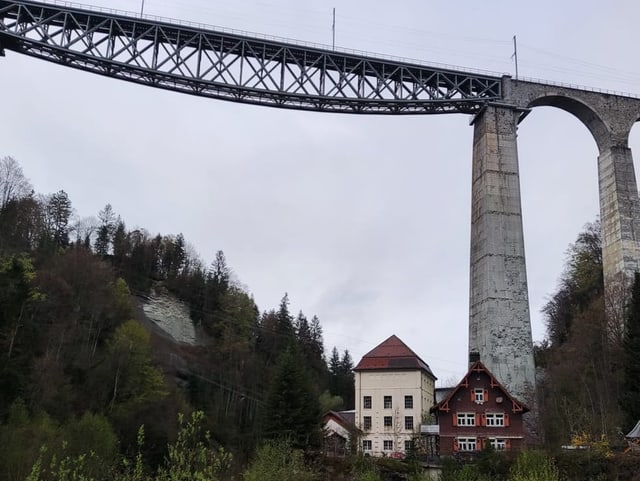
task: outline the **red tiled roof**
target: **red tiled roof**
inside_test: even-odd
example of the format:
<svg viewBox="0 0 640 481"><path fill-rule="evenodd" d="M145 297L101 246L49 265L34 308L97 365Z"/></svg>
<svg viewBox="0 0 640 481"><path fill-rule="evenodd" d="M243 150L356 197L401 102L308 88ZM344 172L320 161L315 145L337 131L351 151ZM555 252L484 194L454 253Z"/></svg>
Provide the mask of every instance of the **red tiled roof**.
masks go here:
<svg viewBox="0 0 640 481"><path fill-rule="evenodd" d="M365 354L354 370L356 371L371 370L409 370L418 369L426 371L435 380L436 378L427 364L405 344L397 336L393 335L366 354Z"/></svg>

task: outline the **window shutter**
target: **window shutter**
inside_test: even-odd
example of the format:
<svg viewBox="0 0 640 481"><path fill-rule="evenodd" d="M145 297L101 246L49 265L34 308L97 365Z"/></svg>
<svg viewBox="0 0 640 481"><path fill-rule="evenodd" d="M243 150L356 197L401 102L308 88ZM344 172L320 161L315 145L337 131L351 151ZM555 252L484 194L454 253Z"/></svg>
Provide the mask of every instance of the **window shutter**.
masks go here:
<svg viewBox="0 0 640 481"><path fill-rule="evenodd" d="M477 441L477 450L480 451L484 449L484 439L482 438L478 438Z"/></svg>
<svg viewBox="0 0 640 481"><path fill-rule="evenodd" d="M504 423L505 427L509 427L510 425L510 419L509 414L505 414L504 417Z"/></svg>
<svg viewBox="0 0 640 481"><path fill-rule="evenodd" d="M475 400L475 394L474 389L470 389L470 399L473 403Z"/></svg>
<svg viewBox="0 0 640 481"><path fill-rule="evenodd" d="M506 450L510 450L511 448L511 441L510 439L506 439L505 442L505 446Z"/></svg>
<svg viewBox="0 0 640 481"><path fill-rule="evenodd" d="M453 413L452 416L452 425L455 427L457 427L457 413Z"/></svg>
<svg viewBox="0 0 640 481"><path fill-rule="evenodd" d="M484 400L485 402L489 401L489 393L488 389L484 389Z"/></svg>
<svg viewBox="0 0 640 481"><path fill-rule="evenodd" d="M453 451L456 452L459 450L458 441L455 437L453 440Z"/></svg>
<svg viewBox="0 0 640 481"><path fill-rule="evenodd" d="M480 425L482 426L486 426L486 415L485 413L481 413L481 421Z"/></svg>
<svg viewBox="0 0 640 481"><path fill-rule="evenodd" d="M475 416L475 425L478 426L482 426L482 414L480 413L476 413Z"/></svg>

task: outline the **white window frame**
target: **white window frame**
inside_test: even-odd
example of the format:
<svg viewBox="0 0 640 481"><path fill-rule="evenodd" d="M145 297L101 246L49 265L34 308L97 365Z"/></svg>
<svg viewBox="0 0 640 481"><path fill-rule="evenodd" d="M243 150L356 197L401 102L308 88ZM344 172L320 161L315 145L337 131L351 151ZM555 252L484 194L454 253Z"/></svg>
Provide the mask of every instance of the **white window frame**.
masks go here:
<svg viewBox="0 0 640 481"><path fill-rule="evenodd" d="M366 439L362 441L362 445L363 451L372 451L372 440L366 440Z"/></svg>
<svg viewBox="0 0 640 481"><path fill-rule="evenodd" d="M504 413L485 413L485 426L490 427L505 427L505 417Z"/></svg>
<svg viewBox="0 0 640 481"><path fill-rule="evenodd" d="M393 404L391 395L385 395L383 399L383 408L386 409L392 409L392 404Z"/></svg>
<svg viewBox="0 0 640 481"><path fill-rule="evenodd" d="M372 429L372 417L370 416L363 416L363 430L367 431Z"/></svg>
<svg viewBox="0 0 640 481"><path fill-rule="evenodd" d="M413 409L414 405L413 400L413 395L405 395L404 398L404 405L405 409Z"/></svg>
<svg viewBox="0 0 640 481"><path fill-rule="evenodd" d="M464 412L462 413L456 413L457 419L457 426L476 426L476 414L474 413Z"/></svg>
<svg viewBox="0 0 640 481"><path fill-rule="evenodd" d="M414 417L412 416L405 416L404 419L404 426L405 430L413 431L414 427L415 429ZM410 425L410 426L407 425L411 424Z"/></svg>
<svg viewBox="0 0 640 481"><path fill-rule="evenodd" d="M405 452L406 452L412 449L414 441L412 440L405 440L404 442L404 446Z"/></svg>
<svg viewBox="0 0 640 481"><path fill-rule="evenodd" d="M489 438L489 441L492 447L496 450L506 450L506 439L502 438Z"/></svg>
<svg viewBox="0 0 640 481"><path fill-rule="evenodd" d="M485 390L482 388L474 388L474 398L475 402L480 404L485 402L485 398L484 393L485 395Z"/></svg>
<svg viewBox="0 0 640 481"><path fill-rule="evenodd" d="M387 429L393 428L393 417L391 416L384 416L383 419L383 426L386 430Z"/></svg>
<svg viewBox="0 0 640 481"><path fill-rule="evenodd" d="M386 451L393 451L393 440L384 440L383 443L383 450Z"/></svg>
<svg viewBox="0 0 640 481"><path fill-rule="evenodd" d="M457 437L458 447L458 451L463 451L467 452L472 451L477 451L477 439L474 437Z"/></svg>
<svg viewBox="0 0 640 481"><path fill-rule="evenodd" d="M363 396L363 409L372 409L372 396L365 396L367 395Z"/></svg>

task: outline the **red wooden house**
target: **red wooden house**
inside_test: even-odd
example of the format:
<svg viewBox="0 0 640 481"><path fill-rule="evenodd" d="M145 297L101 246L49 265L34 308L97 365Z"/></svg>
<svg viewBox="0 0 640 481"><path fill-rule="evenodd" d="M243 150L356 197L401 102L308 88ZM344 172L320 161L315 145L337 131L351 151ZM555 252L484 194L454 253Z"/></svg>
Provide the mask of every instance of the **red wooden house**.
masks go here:
<svg viewBox="0 0 640 481"><path fill-rule="evenodd" d="M509 394L506 390L480 361L476 361L458 385L442 400L430 410L436 414L439 426L439 451L441 455L449 455L461 452L481 451L488 443L498 450L521 450L524 446L524 437L523 414L529 411L529 408Z"/></svg>

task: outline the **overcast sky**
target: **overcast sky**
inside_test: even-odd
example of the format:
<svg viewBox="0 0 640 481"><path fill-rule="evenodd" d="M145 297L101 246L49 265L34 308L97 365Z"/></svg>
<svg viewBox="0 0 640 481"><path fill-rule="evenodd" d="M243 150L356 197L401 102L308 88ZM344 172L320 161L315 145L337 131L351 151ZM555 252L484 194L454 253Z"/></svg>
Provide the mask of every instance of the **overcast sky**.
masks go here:
<svg viewBox="0 0 640 481"><path fill-rule="evenodd" d="M292 311L320 317L327 348L349 349L355 360L394 333L421 356L445 384L462 377L467 365L472 128L466 115L406 116L362 116L290 111L211 100L149 88L66 68L8 52L0 61L0 154L16 157L39 194L66 190L79 216L95 215L109 202L130 228L145 227L153 234L184 234L208 265L220 249L261 310L276 308L285 291L289 293ZM459 2L353 0L346 2L283 0L145 0L145 13L331 45L332 7L336 7L336 46L503 73L514 73L512 36L517 34L519 75L640 94L640 64L636 37L640 6L636 0L564 0ZM584 225L598 216L597 148L586 127L566 112L550 108L536 108L520 126L518 141L529 290L534 340L542 340L545 330L540 310L556 286L568 248ZM128 0L93 0L92 4L139 12L141 3ZM634 128L630 145L640 157L640 136Z"/></svg>

